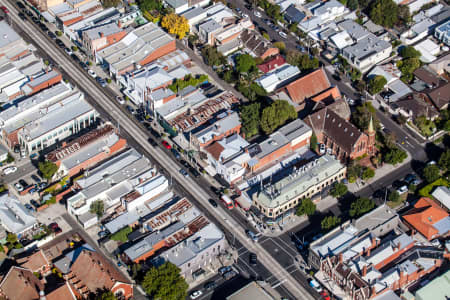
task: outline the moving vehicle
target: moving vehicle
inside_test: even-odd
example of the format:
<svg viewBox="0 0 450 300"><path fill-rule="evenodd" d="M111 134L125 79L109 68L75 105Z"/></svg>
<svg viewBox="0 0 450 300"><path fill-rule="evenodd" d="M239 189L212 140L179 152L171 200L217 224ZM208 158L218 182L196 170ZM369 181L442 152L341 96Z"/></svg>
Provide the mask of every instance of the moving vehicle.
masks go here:
<svg viewBox="0 0 450 300"><path fill-rule="evenodd" d="M9 167L8 167L3 170L4 175L12 174L13 173L17 171L17 167L13 166Z"/></svg>
<svg viewBox="0 0 450 300"><path fill-rule="evenodd" d="M257 255L254 253L250 253L249 258L249 263L253 266L257 265Z"/></svg>
<svg viewBox="0 0 450 300"><path fill-rule="evenodd" d="M95 73L96 72L90 69L88 69L88 73L91 77L96 78L97 76L97 74Z"/></svg>
<svg viewBox="0 0 450 300"><path fill-rule="evenodd" d="M254 232L250 230L246 230L247 237L248 235L254 242L258 242L259 240L259 235L254 233Z"/></svg>
<svg viewBox="0 0 450 300"><path fill-rule="evenodd" d="M216 288L217 286L217 285L215 281L210 281L204 284L204 289L207 290L211 290Z"/></svg>
<svg viewBox="0 0 450 300"><path fill-rule="evenodd" d="M163 140L162 143L162 144L166 149L170 150L172 147L171 146L167 141Z"/></svg>
<svg viewBox="0 0 450 300"><path fill-rule="evenodd" d="M217 208L218 206L217 202L215 200L211 199L208 200L208 201L213 207Z"/></svg>
<svg viewBox="0 0 450 300"><path fill-rule="evenodd" d="M200 297L203 293L199 290L195 290L191 292L190 297L192 299L196 299Z"/></svg>
<svg viewBox="0 0 450 300"><path fill-rule="evenodd" d="M189 177L189 174L187 173L188 172L183 169L179 169L181 170L179 172L185 177Z"/></svg>
<svg viewBox="0 0 450 300"><path fill-rule="evenodd" d="M231 198L226 195L222 195L221 200L224 204L226 208L230 210L234 208L234 203L231 199Z"/></svg>

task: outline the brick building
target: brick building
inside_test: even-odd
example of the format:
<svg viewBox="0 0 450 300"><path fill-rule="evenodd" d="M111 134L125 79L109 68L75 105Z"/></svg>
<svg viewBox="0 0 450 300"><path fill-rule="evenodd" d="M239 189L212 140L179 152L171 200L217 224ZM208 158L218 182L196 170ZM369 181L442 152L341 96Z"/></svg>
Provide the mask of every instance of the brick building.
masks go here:
<svg viewBox="0 0 450 300"><path fill-rule="evenodd" d="M123 30L115 23L108 23L86 30L82 31L82 36L81 41L84 47L87 51L90 58L93 59L95 58L95 52L118 42L128 34Z"/></svg>
<svg viewBox="0 0 450 300"><path fill-rule="evenodd" d="M222 139L233 134L240 134L241 125L238 113L232 111L223 113L218 116L218 120L213 123L209 126L191 135L193 144L198 147L205 147L215 141L221 140Z"/></svg>
<svg viewBox="0 0 450 300"><path fill-rule="evenodd" d="M27 83L21 88L23 92L26 96L29 96L37 93L62 81L62 75L58 72L54 70L51 71L46 73L36 78L31 77L29 82Z"/></svg>

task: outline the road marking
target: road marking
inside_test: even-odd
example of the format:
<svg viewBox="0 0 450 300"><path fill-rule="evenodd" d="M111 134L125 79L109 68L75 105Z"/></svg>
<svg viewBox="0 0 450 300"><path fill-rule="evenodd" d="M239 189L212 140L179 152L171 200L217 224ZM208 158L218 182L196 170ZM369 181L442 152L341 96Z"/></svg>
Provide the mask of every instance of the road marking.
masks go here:
<svg viewBox="0 0 450 300"><path fill-rule="evenodd" d="M284 279L275 285L271 286L272 288L276 288L282 284L287 280L285 279Z"/></svg>

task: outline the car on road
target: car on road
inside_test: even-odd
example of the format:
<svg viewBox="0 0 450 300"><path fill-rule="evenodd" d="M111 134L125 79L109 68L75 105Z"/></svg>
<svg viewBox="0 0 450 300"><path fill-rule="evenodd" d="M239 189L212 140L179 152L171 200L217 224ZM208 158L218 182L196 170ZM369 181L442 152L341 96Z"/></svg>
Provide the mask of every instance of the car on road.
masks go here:
<svg viewBox="0 0 450 300"><path fill-rule="evenodd" d="M188 162L184 160L180 160L180 163L186 168L190 168L190 166Z"/></svg>
<svg viewBox="0 0 450 300"><path fill-rule="evenodd" d="M25 7L23 3L19 1L16 2L16 3L19 8L23 10L24 8L25 10Z"/></svg>
<svg viewBox="0 0 450 300"><path fill-rule="evenodd" d="M74 53L73 53L69 56L71 56L71 58L77 62L80 62L81 61L79 57Z"/></svg>
<svg viewBox="0 0 450 300"><path fill-rule="evenodd" d="M40 206L38 202L34 200L30 200L31 205L36 208L36 209Z"/></svg>
<svg viewBox="0 0 450 300"><path fill-rule="evenodd" d="M91 77L96 78L97 76L97 74L95 73L96 72L90 69L88 69L88 73Z"/></svg>
<svg viewBox="0 0 450 300"><path fill-rule="evenodd" d="M125 99L124 101L123 97L117 96L115 98L118 103L122 105L125 104Z"/></svg>
<svg viewBox="0 0 450 300"><path fill-rule="evenodd" d="M32 188L27 192L30 194L32 194L38 191L39 189L36 187Z"/></svg>
<svg viewBox="0 0 450 300"><path fill-rule="evenodd" d="M162 143L162 144L166 149L170 150L172 147L171 146L167 141L163 140Z"/></svg>
<svg viewBox="0 0 450 300"><path fill-rule="evenodd" d="M260 12L255 10L254 13L255 16L259 18L263 17L262 16Z"/></svg>
<svg viewBox="0 0 450 300"><path fill-rule="evenodd" d="M404 180L407 184L414 184L415 181L417 181L417 178L415 174L410 174L412 173L408 174L407 175Z"/></svg>
<svg viewBox="0 0 450 300"><path fill-rule="evenodd" d="M197 178L201 175L200 174L194 167L190 167L189 170L195 178Z"/></svg>
<svg viewBox="0 0 450 300"><path fill-rule="evenodd" d="M309 282L309 285L313 288L319 293L323 290L321 286L315 279L311 279Z"/></svg>
<svg viewBox="0 0 450 300"><path fill-rule="evenodd" d="M249 15L244 13L242 15L243 18L249 18Z"/></svg>
<svg viewBox="0 0 450 300"><path fill-rule="evenodd" d="M106 87L107 85L107 83L105 79L100 77L96 77L96 81L103 87Z"/></svg>
<svg viewBox="0 0 450 300"><path fill-rule="evenodd" d="M156 138L161 138L161 134L152 128L151 129L151 126L149 130L152 135Z"/></svg>
<svg viewBox="0 0 450 300"><path fill-rule="evenodd" d="M13 166L9 167L8 167L3 170L4 175L12 174L13 173L17 171L17 167Z"/></svg>
<svg viewBox="0 0 450 300"><path fill-rule="evenodd" d="M183 169L179 169L181 170L179 172L185 177L189 177L189 175L187 171Z"/></svg>
<svg viewBox="0 0 450 300"><path fill-rule="evenodd" d="M55 41L57 45L61 48L65 48L65 44L59 39L56 39Z"/></svg>
<svg viewBox="0 0 450 300"><path fill-rule="evenodd" d="M196 299L200 297L203 293L199 290L195 290L191 292L190 295L190 299Z"/></svg>
<svg viewBox="0 0 450 300"><path fill-rule="evenodd" d="M223 278L226 280L228 280L236 276L237 274L234 270L230 270L232 271L226 272L227 273L223 274Z"/></svg>
<svg viewBox="0 0 450 300"><path fill-rule="evenodd" d="M177 160L181 158L181 157L178 151L177 150L172 148L171 151L174 156Z"/></svg>
<svg viewBox="0 0 450 300"><path fill-rule="evenodd" d="M218 269L218 273L223 276L226 273L232 270L233 269L229 266L223 266Z"/></svg>
<svg viewBox="0 0 450 300"><path fill-rule="evenodd" d="M148 140L149 143L154 147L156 147L158 145L153 139L149 137Z"/></svg>
<svg viewBox="0 0 450 300"><path fill-rule="evenodd" d="M255 266L256 266L258 262L257 261L257 255L254 253L250 253L249 257L249 261L250 265Z"/></svg>
<svg viewBox="0 0 450 300"><path fill-rule="evenodd" d="M32 173L31 177L36 183L40 183L41 181L41 180L37 175L33 174Z"/></svg>
<svg viewBox="0 0 450 300"><path fill-rule="evenodd" d="M56 36L52 31L48 31L47 35L48 33L48 35L52 40L56 40L57 37Z"/></svg>
<svg viewBox="0 0 450 300"><path fill-rule="evenodd" d="M213 207L217 208L218 206L217 202L214 200L210 198L208 201Z"/></svg>
<svg viewBox="0 0 450 300"><path fill-rule="evenodd" d="M15 189L19 192L21 192L25 189L24 188L20 183L15 183L14 185Z"/></svg>
<svg viewBox="0 0 450 300"><path fill-rule="evenodd" d="M24 21L26 21L27 20L25 14L22 12L21 12L17 15Z"/></svg>
<svg viewBox="0 0 450 300"><path fill-rule="evenodd" d="M34 207L27 203L23 206L25 206L25 208L31 211L35 211L35 209L33 208Z"/></svg>
<svg viewBox="0 0 450 300"><path fill-rule="evenodd" d="M320 144L319 149L319 153L321 154L325 154L326 149L325 144Z"/></svg>
<svg viewBox="0 0 450 300"><path fill-rule="evenodd" d="M8 7L3 6L0 6L0 9L6 14L10 13L8 12L10 11L6 8Z"/></svg>
<svg viewBox="0 0 450 300"><path fill-rule="evenodd" d="M208 281L210 282L206 282L204 285L204 289L208 291L208 290L212 290L216 288L217 286L216 282L214 281Z"/></svg>
<svg viewBox="0 0 450 300"><path fill-rule="evenodd" d="M251 238L254 242L258 242L259 240L259 235L254 233L253 231L247 229L246 232L247 236Z"/></svg>
<svg viewBox="0 0 450 300"><path fill-rule="evenodd" d="M408 192L408 187L405 185L402 186L397 189L397 192L401 195L407 192Z"/></svg>
<svg viewBox="0 0 450 300"><path fill-rule="evenodd" d="M82 70L88 71L88 67L85 62L80 61L79 65L84 69Z"/></svg>
<svg viewBox="0 0 450 300"><path fill-rule="evenodd" d="M286 39L287 38L287 34L285 32L281 31L279 31L279 34L282 38Z"/></svg>
<svg viewBox="0 0 450 300"><path fill-rule="evenodd" d="M65 49L64 47L64 51L69 55L72 55L73 53L70 48L66 47Z"/></svg>

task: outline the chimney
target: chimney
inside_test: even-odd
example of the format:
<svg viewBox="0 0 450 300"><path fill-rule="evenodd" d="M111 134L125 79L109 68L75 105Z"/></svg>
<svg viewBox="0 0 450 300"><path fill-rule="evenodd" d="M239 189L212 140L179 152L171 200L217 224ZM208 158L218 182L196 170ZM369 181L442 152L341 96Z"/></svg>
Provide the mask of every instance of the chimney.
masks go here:
<svg viewBox="0 0 450 300"><path fill-rule="evenodd" d="M343 255L341 252L339 255L339 263L343 263Z"/></svg>
<svg viewBox="0 0 450 300"><path fill-rule="evenodd" d="M373 296L376 295L376 290L374 285L372 286L371 287L371 295L369 296Z"/></svg>
<svg viewBox="0 0 450 300"><path fill-rule="evenodd" d="M62 143L62 147L66 147L67 143L65 141L63 142Z"/></svg>
<svg viewBox="0 0 450 300"><path fill-rule="evenodd" d="M362 275L364 278L367 274L367 265L364 265L362 271Z"/></svg>
<svg viewBox="0 0 450 300"><path fill-rule="evenodd" d="M102 32L100 32L100 37L103 38L104 37L104 33Z"/></svg>
<svg viewBox="0 0 450 300"><path fill-rule="evenodd" d="M122 28L122 23L119 19L118 22L118 24L117 24L119 28Z"/></svg>
<svg viewBox="0 0 450 300"><path fill-rule="evenodd" d="M366 256L369 257L371 253L371 249L370 247L367 251L367 252Z"/></svg>

